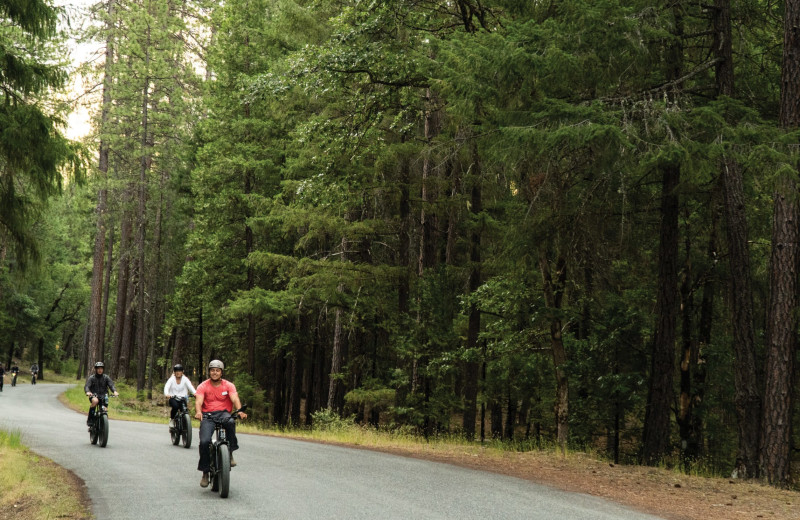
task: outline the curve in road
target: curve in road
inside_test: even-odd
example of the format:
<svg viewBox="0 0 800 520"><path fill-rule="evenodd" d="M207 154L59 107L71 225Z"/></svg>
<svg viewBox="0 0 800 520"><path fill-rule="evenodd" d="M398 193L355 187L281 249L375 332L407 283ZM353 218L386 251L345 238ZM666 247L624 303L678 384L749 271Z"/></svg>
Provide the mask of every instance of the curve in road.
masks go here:
<svg viewBox="0 0 800 520"><path fill-rule="evenodd" d="M240 435L240 450L236 452L237 467L231 471L231 493L227 500L199 486L200 474L196 469L199 451L172 445L165 425L112 420L107 448L90 445L84 416L64 407L57 398L69 385L44 384L9 386L0 395L0 428L21 431L25 445L76 473L86 482L97 520L171 519L189 517L236 519L478 519L659 520L654 516L643 514L596 497L560 491L520 479L443 464L373 452L263 436ZM193 435L197 445L197 427Z"/></svg>

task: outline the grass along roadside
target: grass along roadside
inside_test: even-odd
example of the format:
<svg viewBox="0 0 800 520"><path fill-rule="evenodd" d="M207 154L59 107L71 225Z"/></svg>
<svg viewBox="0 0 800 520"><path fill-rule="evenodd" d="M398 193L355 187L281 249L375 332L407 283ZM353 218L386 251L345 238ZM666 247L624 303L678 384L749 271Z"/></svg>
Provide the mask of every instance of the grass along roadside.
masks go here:
<svg viewBox="0 0 800 520"><path fill-rule="evenodd" d="M12 518L16 520L64 519L73 520L91 519L88 495L83 481L71 472L57 465L50 460L35 454L22 445L19 433L0 430L0 459L2 466L0 473L0 518Z"/></svg>
<svg viewBox="0 0 800 520"><path fill-rule="evenodd" d="M237 423L238 432L271 436L371 450L444 463L521 478L565 490L599 496L671 520L799 520L800 492L777 489L757 483L714 477L687 475L671 469L613 464L594 454L571 451L562 456L552 445L523 451L512 445L496 442L470 443L457 436L445 436L426 440L409 433L382 431L356 425L348 421L322 415L315 423L319 426L313 430L264 428L250 422ZM167 424L169 411L161 394L150 400L137 398L135 388L117 383L121 398L110 401L109 412L110 418ZM88 402L81 383L61 395L62 402L85 415L88 410ZM246 457L246 444L242 453Z"/></svg>

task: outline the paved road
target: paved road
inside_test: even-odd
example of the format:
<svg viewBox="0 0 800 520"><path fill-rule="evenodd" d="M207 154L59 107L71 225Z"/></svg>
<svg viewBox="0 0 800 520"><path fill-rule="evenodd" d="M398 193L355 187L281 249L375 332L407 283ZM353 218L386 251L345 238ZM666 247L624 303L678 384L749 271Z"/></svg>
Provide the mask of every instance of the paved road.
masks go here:
<svg viewBox="0 0 800 520"><path fill-rule="evenodd" d="M371 452L261 436L240 435L240 449L236 455L238 466L232 471L230 498L222 499L215 493L199 487L200 474L197 470L197 428L192 449L172 446L166 426L112 420L107 448L90 445L84 416L63 407L56 398L67 385L25 384L0 392L0 428L20 431L27 446L73 471L86 481L97 520L173 519L191 517L231 519L473 519L658 520L654 518L594 497L558 491L523 480L441 464Z"/></svg>

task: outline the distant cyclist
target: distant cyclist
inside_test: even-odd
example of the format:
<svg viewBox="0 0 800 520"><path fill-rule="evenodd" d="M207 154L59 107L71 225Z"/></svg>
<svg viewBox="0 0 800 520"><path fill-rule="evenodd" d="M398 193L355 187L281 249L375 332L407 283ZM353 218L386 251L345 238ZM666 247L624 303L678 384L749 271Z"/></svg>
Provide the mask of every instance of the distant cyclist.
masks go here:
<svg viewBox="0 0 800 520"><path fill-rule="evenodd" d="M10 370L11 374L12 382L12 386L15 386L17 377L19 372L19 367L15 364L13 364Z"/></svg>
<svg viewBox="0 0 800 520"><path fill-rule="evenodd" d="M236 437L234 420L224 420L231 418L231 410L241 408L240 400L234 384L222 378L224 364L219 360L212 360L209 364L209 378L201 383L197 388L195 406L196 413L195 417L201 421L199 450L200 458L197 469L203 472L200 484L202 488L208 486L210 465L209 447L215 428L215 420L223 423L230 446L231 453L230 464L231 468L236 465L231 452L238 450L238 442ZM241 411L238 416L243 420L248 416ZM202 414L208 414L210 418L204 418Z"/></svg>
<svg viewBox="0 0 800 520"><path fill-rule="evenodd" d="M5 371L2 364L0 364L0 392L2 392L4 383Z"/></svg>
<svg viewBox="0 0 800 520"><path fill-rule="evenodd" d="M169 378L164 387L164 395L169 398L169 404L171 408L169 426L171 430L175 427L174 420L180 409L180 405L176 397L186 397L189 395L194 395L196 391L189 378L184 376L184 368L182 364L176 364L173 368L173 375Z"/></svg>
<svg viewBox="0 0 800 520"><path fill-rule="evenodd" d="M37 376L39 371L39 367L37 363L35 363L30 367L30 371L32 375L32 384L36 384Z"/></svg>
<svg viewBox="0 0 800 520"><path fill-rule="evenodd" d="M91 405L87 421L87 426L91 427L92 422L95 414L95 408L107 393L110 388L114 396L119 395L111 378L104 374L104 362L96 362L94 366L95 373L89 376L86 381L84 391L89 398Z"/></svg>

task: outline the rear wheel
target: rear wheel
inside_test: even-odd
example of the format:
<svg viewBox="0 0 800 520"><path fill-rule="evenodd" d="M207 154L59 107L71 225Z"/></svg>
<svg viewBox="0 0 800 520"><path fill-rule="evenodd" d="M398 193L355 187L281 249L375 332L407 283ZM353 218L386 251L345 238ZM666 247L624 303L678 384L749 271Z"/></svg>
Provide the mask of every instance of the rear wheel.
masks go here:
<svg viewBox="0 0 800 520"><path fill-rule="evenodd" d="M230 475L230 454L229 447L226 443L218 447L218 464L219 492L221 498L227 498L229 493Z"/></svg>
<svg viewBox="0 0 800 520"><path fill-rule="evenodd" d="M188 414L182 414L181 419L183 430L181 433L181 436L183 443L184 448L188 449L191 447L192 439L192 428L191 419Z"/></svg>
<svg viewBox="0 0 800 520"><path fill-rule="evenodd" d="M99 431L98 433L100 440L100 447L106 447L108 441L109 429L109 424L107 415L102 415L99 422L98 427Z"/></svg>

